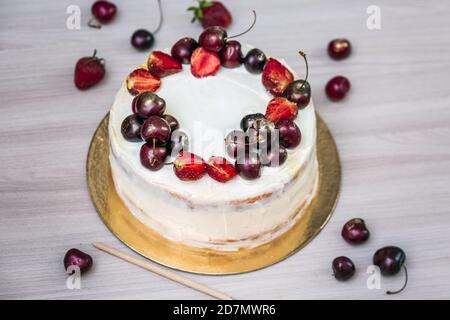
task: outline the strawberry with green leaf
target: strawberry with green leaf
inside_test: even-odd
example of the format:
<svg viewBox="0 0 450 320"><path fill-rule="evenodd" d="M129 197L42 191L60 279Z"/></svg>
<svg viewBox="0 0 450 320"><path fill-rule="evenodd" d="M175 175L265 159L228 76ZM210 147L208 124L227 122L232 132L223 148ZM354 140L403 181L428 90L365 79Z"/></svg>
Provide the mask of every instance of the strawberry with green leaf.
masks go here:
<svg viewBox="0 0 450 320"><path fill-rule="evenodd" d="M232 17L230 13L226 7L220 2L216 1L202 0L198 0L199 4L198 7L192 6L187 9L188 11L192 11L194 15L191 21L192 23L199 20L202 25L205 29L212 26L218 26L226 28L232 23Z"/></svg>

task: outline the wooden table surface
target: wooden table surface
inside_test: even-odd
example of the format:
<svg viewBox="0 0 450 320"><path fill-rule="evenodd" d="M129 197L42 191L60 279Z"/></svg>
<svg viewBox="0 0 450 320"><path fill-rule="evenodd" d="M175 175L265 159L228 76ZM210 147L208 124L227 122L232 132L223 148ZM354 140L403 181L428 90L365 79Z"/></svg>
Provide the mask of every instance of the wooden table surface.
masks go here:
<svg viewBox="0 0 450 320"><path fill-rule="evenodd" d="M337 207L329 224L312 243L292 257L274 266L252 273L230 276L207 276L183 274L237 298L316 299L450 298L450 45L449 2L445 0L429 2L408 0L388 1L345 0L333 1L246 1L226 0L235 18L229 33L235 33L249 25L252 8L258 12L257 27L240 39L284 59L301 73L304 68L296 50L301 49L308 53L315 106L331 129L339 148L343 169L342 190ZM134 66L145 60L147 53L138 53L128 44L131 33L139 27L152 28L157 24L156 0L116 1L119 8L117 20L99 31L86 27L92 1L76 0L46 1L2 0L0 8L0 298L13 299L201 299L205 296L100 252L89 245L94 240L131 252L109 232L97 215L90 200L85 179L85 161L91 137L99 122L108 111L122 80ZM410 280L407 290L396 297L384 295L385 288L396 289L402 284L403 275L381 280L381 290L368 290L366 269L376 248L390 244L398 245L406 251ZM189 0L164 1L165 23L156 40L155 48L167 48L184 35L196 37L201 31L199 24L189 24L190 16L184 9L193 2ZM85 92L78 91L73 84L73 69L78 58L91 54L95 47L106 60L107 75L101 84ZM62 260L66 249L76 247L92 255L96 265L82 280L82 289L68 290ZM340 233L343 223L353 217L364 217L372 232L372 237L366 245L352 247L342 240ZM352 91L344 102L330 103L323 93L326 80L338 74L346 75L352 83ZM330 262L338 255L349 255L357 265L357 275L347 283L336 282L331 275ZM326 48L329 39L347 36L354 46L353 56L341 62L332 61L327 55ZM66 29L66 8L72 3L81 7L81 30ZM368 5L377 4L381 10L381 30L369 30L366 25Z"/></svg>

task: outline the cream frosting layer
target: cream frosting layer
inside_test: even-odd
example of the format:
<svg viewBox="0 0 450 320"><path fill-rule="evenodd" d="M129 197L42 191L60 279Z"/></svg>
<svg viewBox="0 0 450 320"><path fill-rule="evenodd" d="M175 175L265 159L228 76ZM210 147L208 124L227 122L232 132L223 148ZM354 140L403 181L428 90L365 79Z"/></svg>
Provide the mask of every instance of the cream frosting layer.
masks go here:
<svg viewBox="0 0 450 320"><path fill-rule="evenodd" d="M118 193L132 213L144 223L167 238L194 246L213 248L219 250L233 250L243 247L254 247L270 240L288 230L300 216L315 194L318 182L318 166L316 158L316 120L312 101L305 109L300 110L296 122L303 134L300 146L288 152L288 160L280 167L263 167L261 178L251 181L237 177L226 183L222 184L207 176L195 182L185 182L178 179L173 172L172 166L166 166L156 172L150 171L140 164L139 151L142 144L129 142L122 137L120 129L123 119L130 114L132 97L123 84L116 97L110 112L109 133L111 150L110 157L113 179ZM268 102L272 97L265 89L261 82L261 76L248 73L243 66L233 69L221 68L215 76L199 79L191 75L188 65L184 65L182 72L163 78L161 87L156 93L166 101L166 113L171 114L179 120L181 128L190 136L190 150L207 160L211 155L226 156L223 140L228 131L239 128L240 119L247 114L257 112L264 113Z"/></svg>

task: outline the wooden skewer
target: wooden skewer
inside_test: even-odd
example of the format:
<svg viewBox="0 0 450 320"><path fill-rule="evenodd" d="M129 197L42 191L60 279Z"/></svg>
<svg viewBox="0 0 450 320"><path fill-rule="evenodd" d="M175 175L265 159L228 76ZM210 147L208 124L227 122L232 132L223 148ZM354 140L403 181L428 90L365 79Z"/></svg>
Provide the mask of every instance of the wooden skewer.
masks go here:
<svg viewBox="0 0 450 320"><path fill-rule="evenodd" d="M173 281L174 281L203 293L215 298L222 300L233 300L230 296L210 288L206 286L189 279L167 270L137 258L119 250L108 246L101 243L95 242L91 244L98 249L145 269L155 273Z"/></svg>

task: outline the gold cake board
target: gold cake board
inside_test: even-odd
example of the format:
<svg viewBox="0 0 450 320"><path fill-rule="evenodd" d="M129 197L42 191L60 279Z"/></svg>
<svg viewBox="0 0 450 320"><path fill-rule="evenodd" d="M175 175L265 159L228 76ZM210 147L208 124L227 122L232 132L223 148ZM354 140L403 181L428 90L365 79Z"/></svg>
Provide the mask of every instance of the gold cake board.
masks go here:
<svg viewBox="0 0 450 320"><path fill-rule="evenodd" d="M233 251L220 251L191 247L167 239L139 221L126 207L116 192L112 178L109 161L108 114L101 122L92 139L87 158L87 180L89 192L95 207L103 221L115 236L132 249L143 256L162 265L175 269L194 273L219 275L248 272L266 267L278 262L290 256L310 242L321 230L329 220L336 203L340 187L341 171L339 157L335 143L329 130L321 117L317 113L317 153L319 165L319 182L318 193L297 223L289 230L277 238L256 248Z"/></svg>

